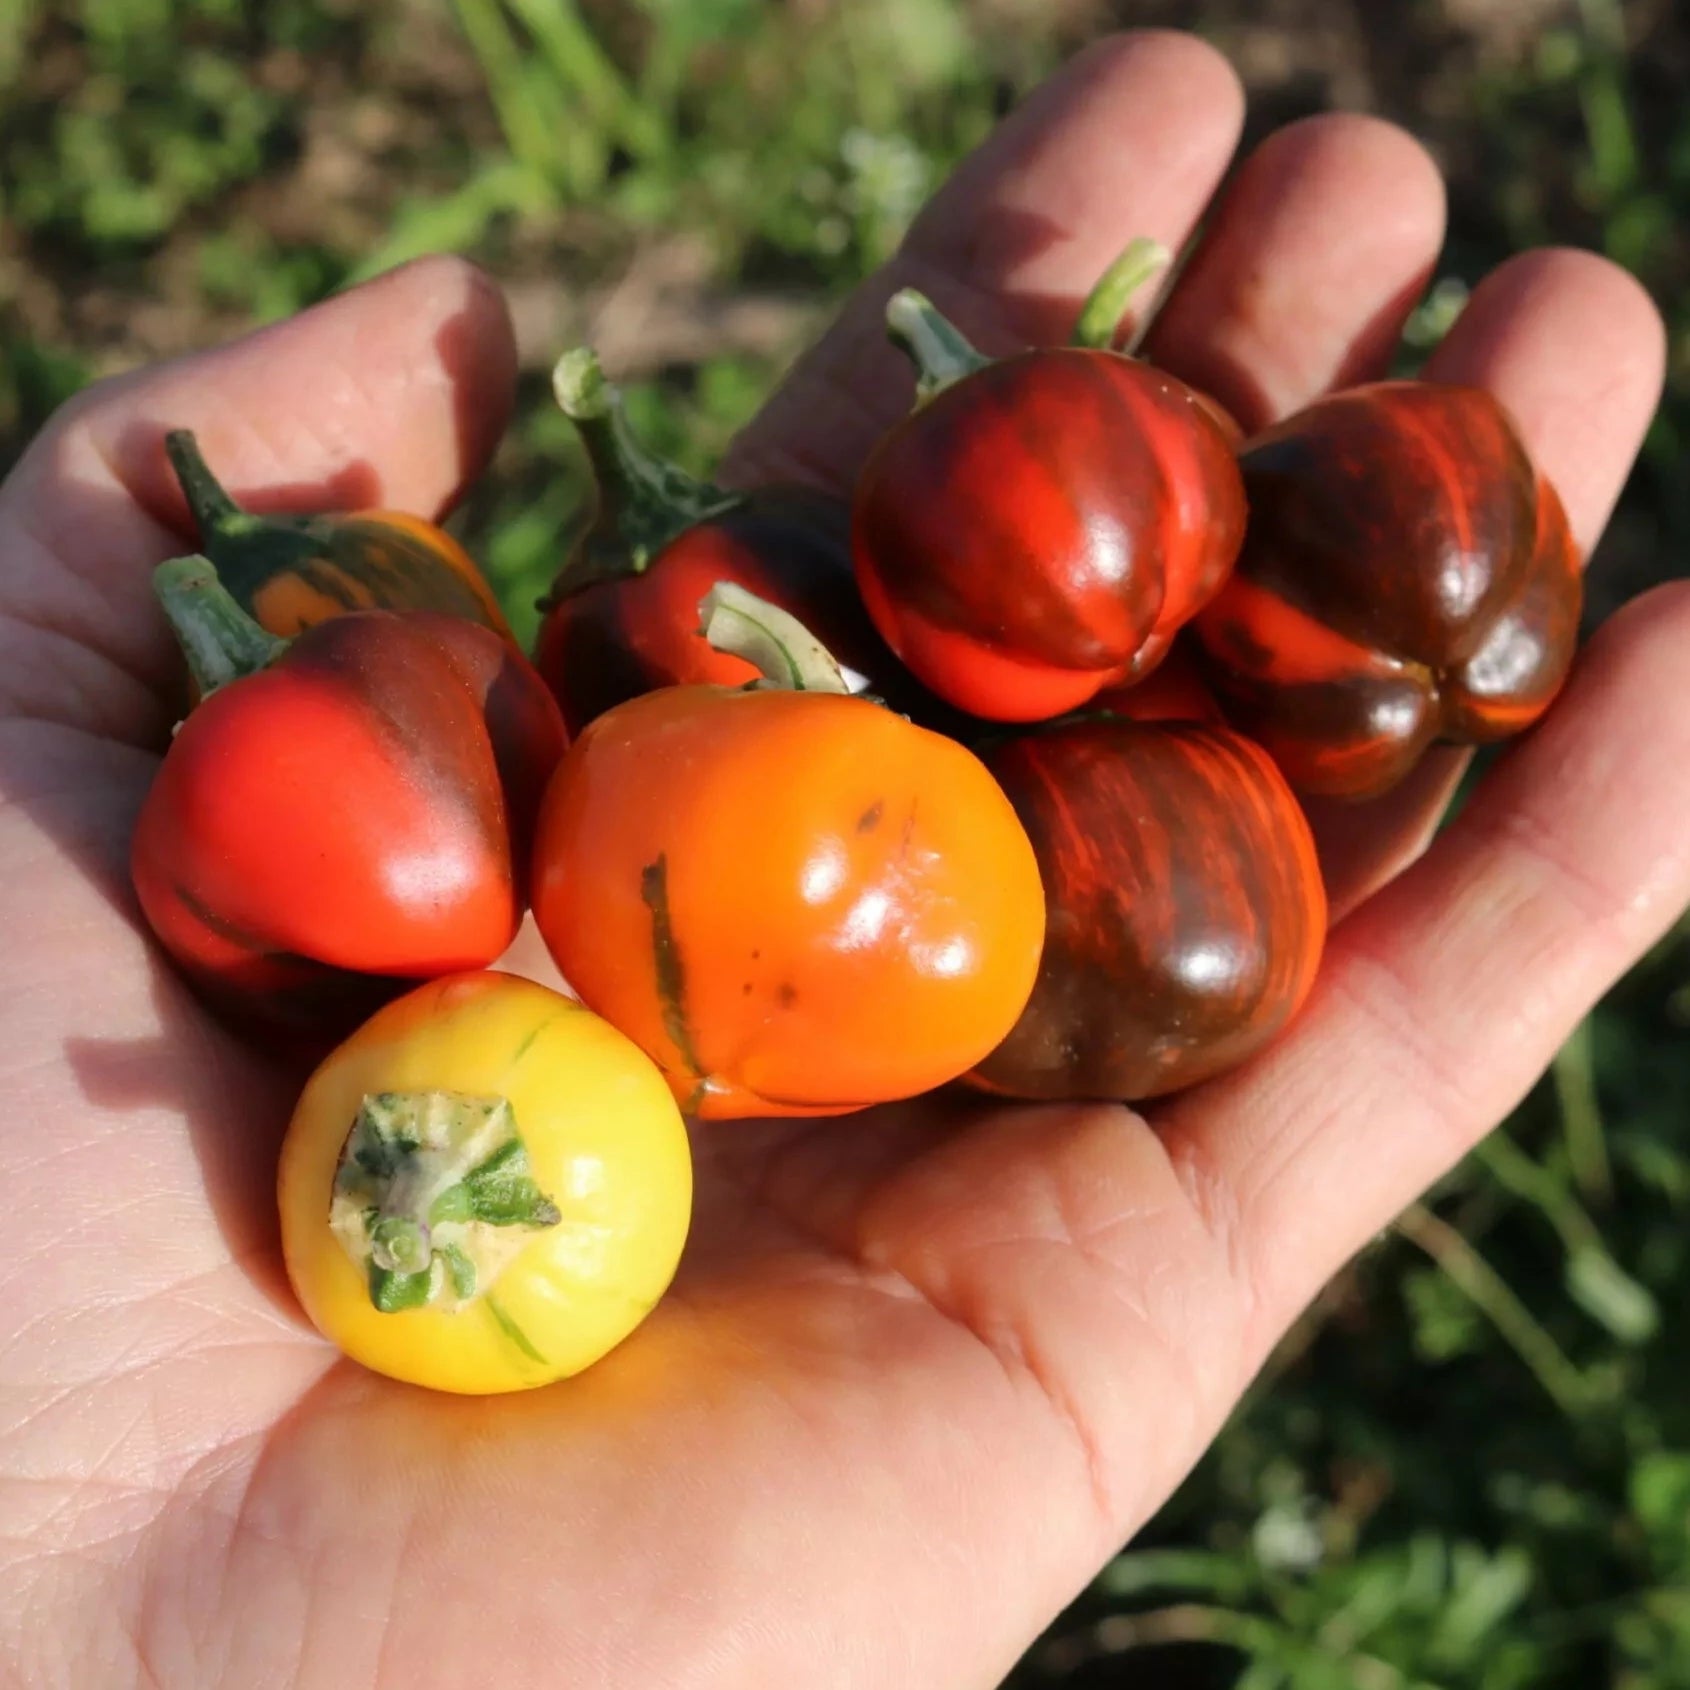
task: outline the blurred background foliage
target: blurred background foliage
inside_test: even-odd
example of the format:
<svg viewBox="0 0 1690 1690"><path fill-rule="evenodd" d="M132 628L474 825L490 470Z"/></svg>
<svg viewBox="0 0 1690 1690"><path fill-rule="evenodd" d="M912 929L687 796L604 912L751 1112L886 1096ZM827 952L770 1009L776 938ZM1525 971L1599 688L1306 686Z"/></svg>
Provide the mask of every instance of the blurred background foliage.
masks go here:
<svg viewBox="0 0 1690 1690"><path fill-rule="evenodd" d="M1430 144L1451 178L1452 229L1435 289L1416 321L1415 356L1434 340L1485 268L1525 244L1562 240L1605 250L1647 283L1673 327L1670 392L1599 558L1592 615L1681 566L1690 528L1690 15L1668 0L504 0L0 0L0 468L65 396L96 375L221 339L426 249L476 255L509 289L525 367L517 422L493 472L454 519L524 625L582 509L581 467L544 381L556 351L590 334L628 384L636 419L663 449L706 469L845 290L891 250L920 199L1021 93L1080 43L1122 22L1192 27L1224 49L1250 85L1252 135L1319 108L1375 109ZM1690 1666L1690 947L1677 933L1609 996L1515 1118L1335 1284L1283 1347L1250 1402L1163 1514L1027 1656L1016 1687L1207 1686L1268 1690L1686 1686Z"/></svg>

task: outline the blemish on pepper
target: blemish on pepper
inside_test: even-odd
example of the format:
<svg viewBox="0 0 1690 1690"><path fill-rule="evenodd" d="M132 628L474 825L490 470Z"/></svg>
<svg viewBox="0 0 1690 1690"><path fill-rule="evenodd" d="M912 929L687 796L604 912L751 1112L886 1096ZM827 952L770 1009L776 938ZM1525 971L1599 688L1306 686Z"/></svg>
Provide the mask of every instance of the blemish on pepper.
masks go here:
<svg viewBox="0 0 1690 1690"><path fill-rule="evenodd" d="M860 835L871 832L878 826L884 815L884 801L877 800L857 819L856 830Z"/></svg>
<svg viewBox="0 0 1690 1690"><path fill-rule="evenodd" d="M898 858L900 862L908 856L916 827L918 803L913 800L901 836L898 849Z"/></svg>
<svg viewBox="0 0 1690 1690"><path fill-rule="evenodd" d="M504 1334L524 1355L539 1365L548 1365L547 1361L517 1324L489 1294L483 1297L482 1302Z"/></svg>
<svg viewBox="0 0 1690 1690"><path fill-rule="evenodd" d="M641 896L651 913L655 973L665 1031L693 1074L702 1078L705 1072L694 1048L685 1012L685 975L679 948L674 934L668 894L666 854L661 854L641 871Z"/></svg>
<svg viewBox="0 0 1690 1690"><path fill-rule="evenodd" d="M180 881L172 881L171 888L178 901L187 912L216 936L257 956L265 959L290 958L291 954L280 951L248 930L230 921L201 899Z"/></svg>
<svg viewBox="0 0 1690 1690"><path fill-rule="evenodd" d="M520 1061L531 1049L549 1022L549 1018L533 1028L521 1041L514 1050L510 1060L512 1065Z"/></svg>

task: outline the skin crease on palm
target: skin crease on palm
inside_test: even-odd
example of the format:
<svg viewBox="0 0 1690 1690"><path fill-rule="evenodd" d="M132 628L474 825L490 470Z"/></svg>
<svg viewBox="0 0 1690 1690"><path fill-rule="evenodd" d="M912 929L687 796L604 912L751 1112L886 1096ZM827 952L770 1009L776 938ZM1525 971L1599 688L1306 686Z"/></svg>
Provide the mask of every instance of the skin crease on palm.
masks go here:
<svg viewBox="0 0 1690 1690"><path fill-rule="evenodd" d="M240 1046L200 1013L139 932L124 870L128 829L181 696L173 654L148 592L149 565L185 547L159 443L166 426L192 426L237 494L274 507L378 502L437 513L487 464L509 409L515 356L498 290L464 264L419 262L235 345L97 386L53 419L0 494L0 912L13 986L0 1000L7 1247L0 1257L0 1683L24 1686L557 1686L986 1690L1188 1471L1287 1326L1333 1273L1509 1110L1586 1009L1690 902L1690 595L1671 585L1615 616L1585 648L1566 696L1426 849L1458 765L1444 756L1386 803L1318 818L1339 921L1317 992L1291 1035L1249 1068L1141 1116L1108 1107L909 1107L831 1123L719 1125L700 1133L696 1229L674 1293L635 1338L582 1378L518 1398L459 1401L393 1385L335 1357L303 1322L281 1275L272 1190L277 1144L300 1076ZM911 393L877 318L893 285L920 285L991 350L1064 335L1087 285L1129 236L1204 237L1157 319L1149 354L1212 390L1251 427L1382 367L1442 241L1442 185L1417 143L1375 120L1331 115L1282 130L1233 168L1242 96L1225 62L1191 38L1140 33L1094 46L1028 102L958 174L734 451L732 476L842 483ZM1659 395L1663 332L1636 283L1591 255L1523 254L1480 285L1431 373L1490 385L1511 407L1588 546L1600 531Z"/></svg>

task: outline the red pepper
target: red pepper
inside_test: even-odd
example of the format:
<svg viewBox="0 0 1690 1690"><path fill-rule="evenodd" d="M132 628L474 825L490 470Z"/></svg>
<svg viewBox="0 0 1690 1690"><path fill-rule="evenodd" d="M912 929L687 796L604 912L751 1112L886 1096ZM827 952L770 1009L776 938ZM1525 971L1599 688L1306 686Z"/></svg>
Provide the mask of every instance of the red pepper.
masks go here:
<svg viewBox="0 0 1690 1690"><path fill-rule="evenodd" d="M1037 983L1012 1033L967 1078L978 1089L1024 1099L1142 1101L1218 1076L1263 1048L1283 1030L1307 996L1323 951L1327 907L1312 835L1294 795L1264 750L1225 726L1163 718L1166 700L1141 721L1094 715L1019 732L982 754L1032 839L1047 902L1046 934Z"/></svg>
<svg viewBox="0 0 1690 1690"><path fill-rule="evenodd" d="M1236 554L1244 528L1244 498L1233 449L1234 428L1213 403L1167 373L1109 349L1126 299L1165 254L1151 242L1135 242L1101 282L1082 312L1072 347L1035 349L1001 360L984 359L919 293L901 292L888 304L888 327L919 366L918 407L882 439L862 472L854 505L853 546L861 595L881 633L919 680L960 709L994 720L1047 719L1084 704L1106 686L1141 678L1161 660L1176 633L1217 590Z"/></svg>
<svg viewBox="0 0 1690 1690"><path fill-rule="evenodd" d="M1433 741L1478 744L1517 733L1542 714L1561 688L1576 647L1582 592L1579 555L1556 491L1535 469L1502 404L1481 388L1393 380L1330 395L1254 439L1240 459L1250 504L1249 530L1236 571L1195 624L1211 679L1232 722L1268 748L1299 791L1355 799L1378 795L1401 780Z"/></svg>
<svg viewBox="0 0 1690 1690"><path fill-rule="evenodd" d="M681 684L742 685L757 679L757 671L740 657L713 649L700 630L698 605L715 584L729 581L795 617L820 638L839 662L852 691L869 693L927 721L946 713L907 677L879 637L859 598L851 564L848 504L815 488L793 484L730 493L653 456L632 431L618 391L604 376L592 351L582 348L563 356L553 375L559 406L575 422L593 470L598 502L593 519L548 593L534 661L558 699L572 735L613 706L662 687Z"/></svg>
<svg viewBox="0 0 1690 1690"><path fill-rule="evenodd" d="M264 632L236 604L205 559L192 556L160 566L155 586L186 652L201 698L178 730L145 800L132 843L131 874L145 916L165 949L208 997L239 1017L338 1033L419 979L490 964L510 945L524 910L528 860L539 799L566 742L556 705L532 669L507 641L480 625L433 613L357 612L327 620L285 643Z"/></svg>

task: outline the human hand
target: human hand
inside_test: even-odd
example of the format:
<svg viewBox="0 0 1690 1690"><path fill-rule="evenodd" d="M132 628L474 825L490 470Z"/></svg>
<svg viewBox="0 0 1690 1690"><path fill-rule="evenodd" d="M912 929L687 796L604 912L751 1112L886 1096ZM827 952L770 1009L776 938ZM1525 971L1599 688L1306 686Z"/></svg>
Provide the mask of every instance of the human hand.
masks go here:
<svg viewBox="0 0 1690 1690"><path fill-rule="evenodd" d="M96 387L55 418L0 493L0 901L14 983L0 1010L0 1057L11 1084L0 1161L8 1218L0 1280L0 1667L21 1685L366 1686L988 1686L1164 1498L1211 1438L1280 1334L1334 1270L1509 1109L1587 1008L1690 900L1690 710L1679 639L1690 640L1690 596L1675 584L1618 614L1589 644L1564 698L1425 850L1460 763L1442 755L1384 804L1319 819L1339 924L1315 995L1288 1038L1237 1075L1148 1110L945 1104L816 1123L719 1124L700 1131L696 1230L675 1289L633 1339L581 1378L517 1397L460 1401L397 1386L337 1358L303 1322L281 1276L272 1193L276 1148L299 1076L231 1039L202 1014L140 932L125 873L128 831L178 699L174 654L148 593L149 566L186 543L158 444L166 426L193 427L239 494L307 506L375 501L433 513L485 466L509 407L514 355L497 291L461 264L426 260L228 348ZM1229 162L1241 111L1231 71L1190 38L1151 34L1099 45L1040 93L962 170L738 446L734 476L843 483L910 391L878 320L893 285L920 285L989 351L1063 336L1086 286L1131 234L1182 242ZM1329 116L1278 133L1243 167L1156 326L1148 352L1258 426L1330 387L1380 372L1442 239L1442 187L1416 144L1377 121ZM1663 336L1637 284L1595 257L1539 252L1508 263L1480 287L1430 373L1489 385L1511 408L1587 546L1601 528L1657 399Z"/></svg>

